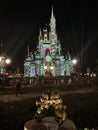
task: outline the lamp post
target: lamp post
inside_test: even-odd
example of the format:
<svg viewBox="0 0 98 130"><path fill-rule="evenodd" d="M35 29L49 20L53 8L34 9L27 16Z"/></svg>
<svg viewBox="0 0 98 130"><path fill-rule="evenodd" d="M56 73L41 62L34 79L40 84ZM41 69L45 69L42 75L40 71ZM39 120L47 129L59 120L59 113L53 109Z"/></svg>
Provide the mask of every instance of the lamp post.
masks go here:
<svg viewBox="0 0 98 130"><path fill-rule="evenodd" d="M11 59L9 58L4 57L6 56L0 56L0 74L6 74L6 65L10 64L11 63Z"/></svg>
<svg viewBox="0 0 98 130"><path fill-rule="evenodd" d="M77 72L76 71L77 59L75 57L72 61L73 65L73 73Z"/></svg>

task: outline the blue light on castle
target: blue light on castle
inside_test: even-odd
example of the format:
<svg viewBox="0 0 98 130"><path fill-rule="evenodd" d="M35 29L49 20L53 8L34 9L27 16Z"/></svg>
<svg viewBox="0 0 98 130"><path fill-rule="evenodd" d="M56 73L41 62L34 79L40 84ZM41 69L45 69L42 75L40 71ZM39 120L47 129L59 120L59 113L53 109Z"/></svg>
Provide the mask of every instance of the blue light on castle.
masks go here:
<svg viewBox="0 0 98 130"><path fill-rule="evenodd" d="M24 63L24 76L34 77L39 76L66 76L64 75L70 76L73 70L73 66L74 66L70 55L68 51L64 58L64 55L61 55L61 46L60 39L59 41L57 36L56 29L56 21L52 8L50 23L50 28L48 32L48 29L44 29L42 30L40 29L39 35L37 48L35 53L33 55L33 53L29 51L29 47L28 46L27 56Z"/></svg>

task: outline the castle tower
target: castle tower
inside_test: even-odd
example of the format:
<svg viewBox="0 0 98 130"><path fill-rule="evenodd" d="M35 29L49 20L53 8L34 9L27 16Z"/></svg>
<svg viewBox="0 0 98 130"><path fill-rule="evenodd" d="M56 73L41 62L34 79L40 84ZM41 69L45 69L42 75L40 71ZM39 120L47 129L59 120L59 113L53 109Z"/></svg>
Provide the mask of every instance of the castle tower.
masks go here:
<svg viewBox="0 0 98 130"><path fill-rule="evenodd" d="M57 41L56 28L56 21L53 10L53 6L52 8L50 22L50 40L54 42L55 41Z"/></svg>
<svg viewBox="0 0 98 130"><path fill-rule="evenodd" d="M52 8L50 21L50 31L51 33L55 33L56 29L56 21L53 10L53 6Z"/></svg>

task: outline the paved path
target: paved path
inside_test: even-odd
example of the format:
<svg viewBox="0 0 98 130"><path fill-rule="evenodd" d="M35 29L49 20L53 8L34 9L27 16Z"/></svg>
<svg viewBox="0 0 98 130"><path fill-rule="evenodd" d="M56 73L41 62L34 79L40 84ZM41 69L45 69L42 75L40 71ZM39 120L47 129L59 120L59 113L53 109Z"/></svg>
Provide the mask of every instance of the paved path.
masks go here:
<svg viewBox="0 0 98 130"><path fill-rule="evenodd" d="M32 93L33 94L30 93L26 94L18 94L17 96L14 94L1 94L0 97L0 101L6 102L10 102L22 100L30 98L34 98L40 96L40 94L38 93L34 93L36 94Z"/></svg>
<svg viewBox="0 0 98 130"><path fill-rule="evenodd" d="M32 93L18 94L16 97L15 93L10 94L6 93L8 94L0 94L0 101L7 102L17 101L26 99L30 98L34 98L38 97L43 93L36 92L35 94L34 92ZM64 91L62 91L60 92L62 96L67 94L80 93L80 94L83 93L85 94L90 93L98 93L98 91L97 91L93 88L88 88L90 89L85 89L77 90L73 91L75 90L71 91L70 90Z"/></svg>

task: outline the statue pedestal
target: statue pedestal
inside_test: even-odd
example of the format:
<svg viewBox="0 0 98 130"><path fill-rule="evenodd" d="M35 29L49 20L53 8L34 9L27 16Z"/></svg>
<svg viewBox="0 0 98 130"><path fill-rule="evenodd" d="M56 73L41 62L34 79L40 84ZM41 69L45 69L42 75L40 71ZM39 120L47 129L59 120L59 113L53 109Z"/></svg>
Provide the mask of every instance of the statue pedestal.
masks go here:
<svg viewBox="0 0 98 130"><path fill-rule="evenodd" d="M55 117L46 117L42 118L42 121L40 122L38 122L34 119L27 121L24 126L24 130L38 130L36 129L45 130L57 130L58 126L57 122L55 121Z"/></svg>
<svg viewBox="0 0 98 130"><path fill-rule="evenodd" d="M58 129L58 125L56 121L55 122L55 117L44 117L42 120L42 124L44 124L47 128L47 130L57 130Z"/></svg>

